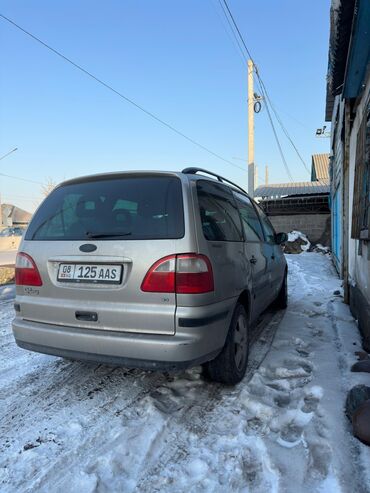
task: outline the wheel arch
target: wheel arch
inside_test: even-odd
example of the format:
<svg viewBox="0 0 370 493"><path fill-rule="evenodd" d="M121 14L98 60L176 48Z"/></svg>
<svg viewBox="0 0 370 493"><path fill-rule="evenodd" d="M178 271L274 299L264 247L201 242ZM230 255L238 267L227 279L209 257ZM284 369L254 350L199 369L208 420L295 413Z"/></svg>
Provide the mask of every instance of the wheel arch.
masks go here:
<svg viewBox="0 0 370 493"><path fill-rule="evenodd" d="M244 308L247 314L248 318L248 322L250 323L251 319L251 297L250 293L246 288L239 296L237 303L241 303Z"/></svg>

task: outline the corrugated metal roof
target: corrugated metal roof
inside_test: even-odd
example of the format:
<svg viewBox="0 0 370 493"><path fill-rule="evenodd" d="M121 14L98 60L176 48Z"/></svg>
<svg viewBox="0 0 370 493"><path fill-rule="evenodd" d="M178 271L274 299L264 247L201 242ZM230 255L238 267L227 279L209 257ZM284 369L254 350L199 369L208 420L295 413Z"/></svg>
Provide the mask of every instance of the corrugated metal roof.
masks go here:
<svg viewBox="0 0 370 493"><path fill-rule="evenodd" d="M312 154L312 164L311 181L329 180L329 154Z"/></svg>
<svg viewBox="0 0 370 493"><path fill-rule="evenodd" d="M285 196L300 195L308 195L328 193L330 192L330 187L329 180L322 180L320 181L302 182L277 184L273 184L264 186L260 186L255 190L254 195L255 197L274 198Z"/></svg>
<svg viewBox="0 0 370 493"><path fill-rule="evenodd" d="M332 112L333 108L332 101L333 96L340 94L342 90L346 68L347 59L351 36L353 17L357 0L347 0L339 2L332 0L330 15L330 32L327 81L326 104L326 121L330 121L332 117Z"/></svg>

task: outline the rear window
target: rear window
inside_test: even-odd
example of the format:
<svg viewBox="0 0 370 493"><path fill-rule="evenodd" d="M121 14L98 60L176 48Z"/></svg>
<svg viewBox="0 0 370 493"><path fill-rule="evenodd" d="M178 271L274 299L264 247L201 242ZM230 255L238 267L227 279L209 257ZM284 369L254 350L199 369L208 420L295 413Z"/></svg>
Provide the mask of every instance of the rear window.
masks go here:
<svg viewBox="0 0 370 493"><path fill-rule="evenodd" d="M230 189L222 185L215 183L199 180L197 183L197 191L199 208L203 232L206 239L212 241L243 241L243 235L241 227L241 221L235 201Z"/></svg>
<svg viewBox="0 0 370 493"><path fill-rule="evenodd" d="M58 188L51 193L43 203L32 220L26 234L26 240L69 240L108 239L121 238L129 240L140 239L176 239L184 236L184 218L181 182L178 178L165 176L151 177L128 177L112 179L104 179L67 185Z"/></svg>
<svg viewBox="0 0 370 493"><path fill-rule="evenodd" d="M263 232L259 218L258 218L256 210L251 201L250 198L238 192L234 192L234 193L241 217L246 240L252 242L259 242L264 241L264 237Z"/></svg>

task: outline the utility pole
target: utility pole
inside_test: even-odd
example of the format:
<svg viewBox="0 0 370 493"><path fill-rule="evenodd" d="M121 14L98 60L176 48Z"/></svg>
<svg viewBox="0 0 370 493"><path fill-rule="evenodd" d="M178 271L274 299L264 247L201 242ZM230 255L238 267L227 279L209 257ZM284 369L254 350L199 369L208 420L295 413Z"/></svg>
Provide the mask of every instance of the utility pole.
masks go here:
<svg viewBox="0 0 370 493"><path fill-rule="evenodd" d="M255 191L258 186L258 167L256 164L254 167L254 189Z"/></svg>
<svg viewBox="0 0 370 493"><path fill-rule="evenodd" d="M255 182L254 149L254 98L253 77L254 65L252 60L248 60L248 194L252 197L254 197Z"/></svg>
<svg viewBox="0 0 370 493"><path fill-rule="evenodd" d="M266 164L265 169L265 184L267 187L268 183L268 167Z"/></svg>

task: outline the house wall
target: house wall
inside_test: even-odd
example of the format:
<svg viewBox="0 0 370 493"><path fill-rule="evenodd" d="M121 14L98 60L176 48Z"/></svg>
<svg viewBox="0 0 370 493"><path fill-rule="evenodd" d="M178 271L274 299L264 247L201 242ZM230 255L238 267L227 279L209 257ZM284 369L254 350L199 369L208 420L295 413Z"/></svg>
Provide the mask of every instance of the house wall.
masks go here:
<svg viewBox="0 0 370 493"><path fill-rule="evenodd" d="M307 236L311 243L315 244L320 243L325 246L330 247L331 243L330 241L331 231L331 221L330 214L303 214L295 215L285 215L269 216L269 218L274 227L277 232L286 232L288 233L294 230L300 231Z"/></svg>
<svg viewBox="0 0 370 493"><path fill-rule="evenodd" d="M362 240L356 240L351 238L351 228L352 224L350 220L349 228L348 249L349 254L348 265L350 292L350 306L353 313L359 321L360 328L364 336L366 349L370 352L370 243ZM349 217L352 218L353 197L354 187L357 135L364 113L366 103L370 94L370 74L367 78L366 86L357 109L350 136L349 161Z"/></svg>

